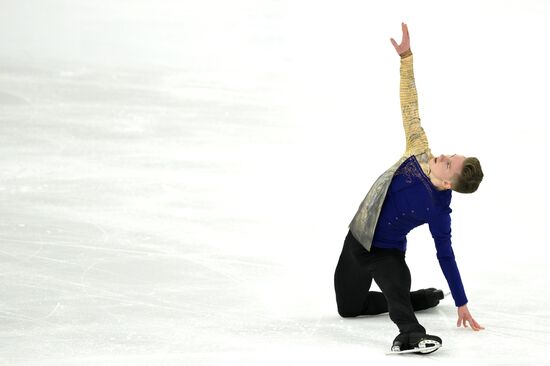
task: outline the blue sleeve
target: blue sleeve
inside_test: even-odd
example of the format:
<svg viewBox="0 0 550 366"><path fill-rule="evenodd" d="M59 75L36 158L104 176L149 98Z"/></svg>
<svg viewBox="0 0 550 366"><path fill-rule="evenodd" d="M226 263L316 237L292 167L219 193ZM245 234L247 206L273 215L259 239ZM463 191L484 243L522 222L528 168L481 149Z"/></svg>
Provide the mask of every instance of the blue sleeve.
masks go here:
<svg viewBox="0 0 550 366"><path fill-rule="evenodd" d="M464 305L468 302L464 289L461 278L455 258L451 243L451 219L450 214L452 211L450 207L438 210L435 210L429 219L429 228L435 243L439 264L446 279L457 307Z"/></svg>

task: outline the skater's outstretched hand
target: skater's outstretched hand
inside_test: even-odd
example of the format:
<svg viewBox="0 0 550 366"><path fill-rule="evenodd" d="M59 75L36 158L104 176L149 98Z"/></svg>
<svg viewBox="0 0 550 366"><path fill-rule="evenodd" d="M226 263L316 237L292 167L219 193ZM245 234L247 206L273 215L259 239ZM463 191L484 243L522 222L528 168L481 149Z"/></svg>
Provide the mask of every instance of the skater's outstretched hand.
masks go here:
<svg viewBox="0 0 550 366"><path fill-rule="evenodd" d="M460 327L462 325L467 328L469 323L471 328L475 331L480 331L478 330L486 329L485 328L478 324L475 320L470 313L466 304L465 305L458 307L458 316L457 327Z"/></svg>
<svg viewBox="0 0 550 366"><path fill-rule="evenodd" d="M408 28L406 24L402 22L402 40L401 44L398 45L394 39L390 37L390 40L397 52L400 56L402 55L409 50L410 50L410 42Z"/></svg>

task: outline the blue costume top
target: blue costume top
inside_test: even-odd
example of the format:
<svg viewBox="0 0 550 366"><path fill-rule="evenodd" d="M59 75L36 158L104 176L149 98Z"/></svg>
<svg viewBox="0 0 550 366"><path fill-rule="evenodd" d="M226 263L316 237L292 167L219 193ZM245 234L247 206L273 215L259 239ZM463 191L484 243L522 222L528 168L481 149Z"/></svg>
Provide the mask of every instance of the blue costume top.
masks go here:
<svg viewBox="0 0 550 366"><path fill-rule="evenodd" d="M438 190L424 172L416 158L413 154L401 164L393 176L380 212L372 243L374 247L399 249L405 253L407 242L406 235L414 228L427 223L435 243L438 259L442 270L451 290L456 306L461 306L467 303L467 299L456 262L451 243L451 211L450 204L453 190Z"/></svg>

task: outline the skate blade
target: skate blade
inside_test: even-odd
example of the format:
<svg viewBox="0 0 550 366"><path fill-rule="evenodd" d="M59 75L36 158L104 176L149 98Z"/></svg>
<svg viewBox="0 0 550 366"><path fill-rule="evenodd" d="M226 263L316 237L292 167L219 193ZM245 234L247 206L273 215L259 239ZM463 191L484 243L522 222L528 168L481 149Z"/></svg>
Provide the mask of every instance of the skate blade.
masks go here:
<svg viewBox="0 0 550 366"><path fill-rule="evenodd" d="M442 346L439 342L431 340L424 340L419 342L419 346L412 349L404 350L402 351L397 348L393 346L391 351L386 353L386 355L399 354L415 353L426 354L434 352Z"/></svg>

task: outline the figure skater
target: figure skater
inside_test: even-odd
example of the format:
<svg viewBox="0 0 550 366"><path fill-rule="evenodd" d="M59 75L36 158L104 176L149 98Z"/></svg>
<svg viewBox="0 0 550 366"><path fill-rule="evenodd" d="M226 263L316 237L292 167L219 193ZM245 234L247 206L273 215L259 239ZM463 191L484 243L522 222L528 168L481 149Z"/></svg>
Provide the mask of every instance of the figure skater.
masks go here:
<svg viewBox="0 0 550 366"><path fill-rule="evenodd" d="M335 271L334 281L338 311L341 317L354 317L389 312L389 316L399 329L399 334L393 342L392 351L416 350L420 353L431 353L442 345L442 338L427 334L425 329L418 321L413 312L437 306L444 297L443 291L431 288L410 292L411 282L410 272L405 260L407 241L406 235L414 228L427 223L434 241L440 266L448 284L458 312L457 327L470 325L475 332L484 329L471 315L467 305L467 299L451 244L451 192L472 193L476 191L484 176L478 159L457 154L433 156L419 118L417 94L413 70L413 59L407 25L402 22L402 42L398 45L394 39L389 39L400 56L400 99L403 123L406 139L406 148L402 157L377 179L360 205L352 221ZM382 292L369 291L373 278Z"/></svg>

